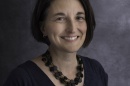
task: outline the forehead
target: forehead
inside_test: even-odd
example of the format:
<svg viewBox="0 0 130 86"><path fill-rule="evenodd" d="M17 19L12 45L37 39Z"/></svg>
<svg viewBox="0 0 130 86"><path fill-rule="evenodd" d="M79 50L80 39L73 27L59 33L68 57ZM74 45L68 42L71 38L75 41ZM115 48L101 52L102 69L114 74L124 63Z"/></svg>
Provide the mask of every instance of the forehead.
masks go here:
<svg viewBox="0 0 130 86"><path fill-rule="evenodd" d="M84 12L83 6L82 5L79 0L53 0L53 1L48 9L48 11L52 12L50 13L64 12L68 12L72 13L73 11L73 13L78 11L83 12Z"/></svg>

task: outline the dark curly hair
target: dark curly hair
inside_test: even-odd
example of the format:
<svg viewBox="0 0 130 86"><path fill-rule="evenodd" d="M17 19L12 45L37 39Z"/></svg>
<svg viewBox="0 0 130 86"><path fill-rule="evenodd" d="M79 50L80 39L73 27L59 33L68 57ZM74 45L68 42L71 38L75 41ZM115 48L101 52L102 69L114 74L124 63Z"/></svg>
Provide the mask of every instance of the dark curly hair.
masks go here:
<svg viewBox="0 0 130 86"><path fill-rule="evenodd" d="M43 37L43 34L40 29L41 27L41 22L45 22L44 21L47 15L47 10L51 4L53 0L38 0L38 1L34 10L34 12L32 18L32 26L31 30L32 28L32 33L34 37L38 42L42 42L48 44L46 45L50 45L50 43L48 39L48 37ZM83 47L84 47L88 46L91 41L93 37L93 33L96 25L94 15L93 10L89 1L90 0L79 0L83 7L85 11L86 20L87 24L87 31L85 40L82 46Z"/></svg>

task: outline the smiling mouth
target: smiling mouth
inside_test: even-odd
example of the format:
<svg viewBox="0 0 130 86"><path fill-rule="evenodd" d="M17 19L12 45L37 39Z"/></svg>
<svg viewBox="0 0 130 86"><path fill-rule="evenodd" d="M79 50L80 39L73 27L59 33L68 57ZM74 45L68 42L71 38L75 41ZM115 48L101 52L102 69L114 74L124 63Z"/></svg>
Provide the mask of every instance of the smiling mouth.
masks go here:
<svg viewBox="0 0 130 86"><path fill-rule="evenodd" d="M72 36L74 37L70 36L72 37L66 36L65 37L61 37L61 38L69 41L73 41L77 39L79 36Z"/></svg>

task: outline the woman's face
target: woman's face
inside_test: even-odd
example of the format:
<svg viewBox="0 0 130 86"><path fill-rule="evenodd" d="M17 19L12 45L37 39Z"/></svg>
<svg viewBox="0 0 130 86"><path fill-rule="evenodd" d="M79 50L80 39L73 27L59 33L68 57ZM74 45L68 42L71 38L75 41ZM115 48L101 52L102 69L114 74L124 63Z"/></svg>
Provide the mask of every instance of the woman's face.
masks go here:
<svg viewBox="0 0 130 86"><path fill-rule="evenodd" d="M86 36L87 26L85 18L85 12L79 0L54 0L51 4L51 5L48 9L48 11L46 19L44 22L44 27L42 29L43 34L47 36L48 36L50 43L51 43L49 47L53 48L54 50L58 50L66 52L76 52L81 47L84 42Z"/></svg>

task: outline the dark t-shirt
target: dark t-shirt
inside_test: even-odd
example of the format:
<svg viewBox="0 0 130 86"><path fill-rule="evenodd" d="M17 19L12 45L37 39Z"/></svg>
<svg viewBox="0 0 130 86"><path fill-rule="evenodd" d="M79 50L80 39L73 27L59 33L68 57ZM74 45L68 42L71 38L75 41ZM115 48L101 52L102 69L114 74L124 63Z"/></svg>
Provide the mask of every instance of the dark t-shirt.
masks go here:
<svg viewBox="0 0 130 86"><path fill-rule="evenodd" d="M36 64L31 61L28 61L20 65L14 70L11 73L4 85L5 86L56 86L53 83L47 76ZM83 61L84 68L85 78L84 82L85 86L107 86L108 78L107 74L106 73L103 68L99 62L93 59L91 59L87 57L82 57L81 55L81 57Z"/></svg>

